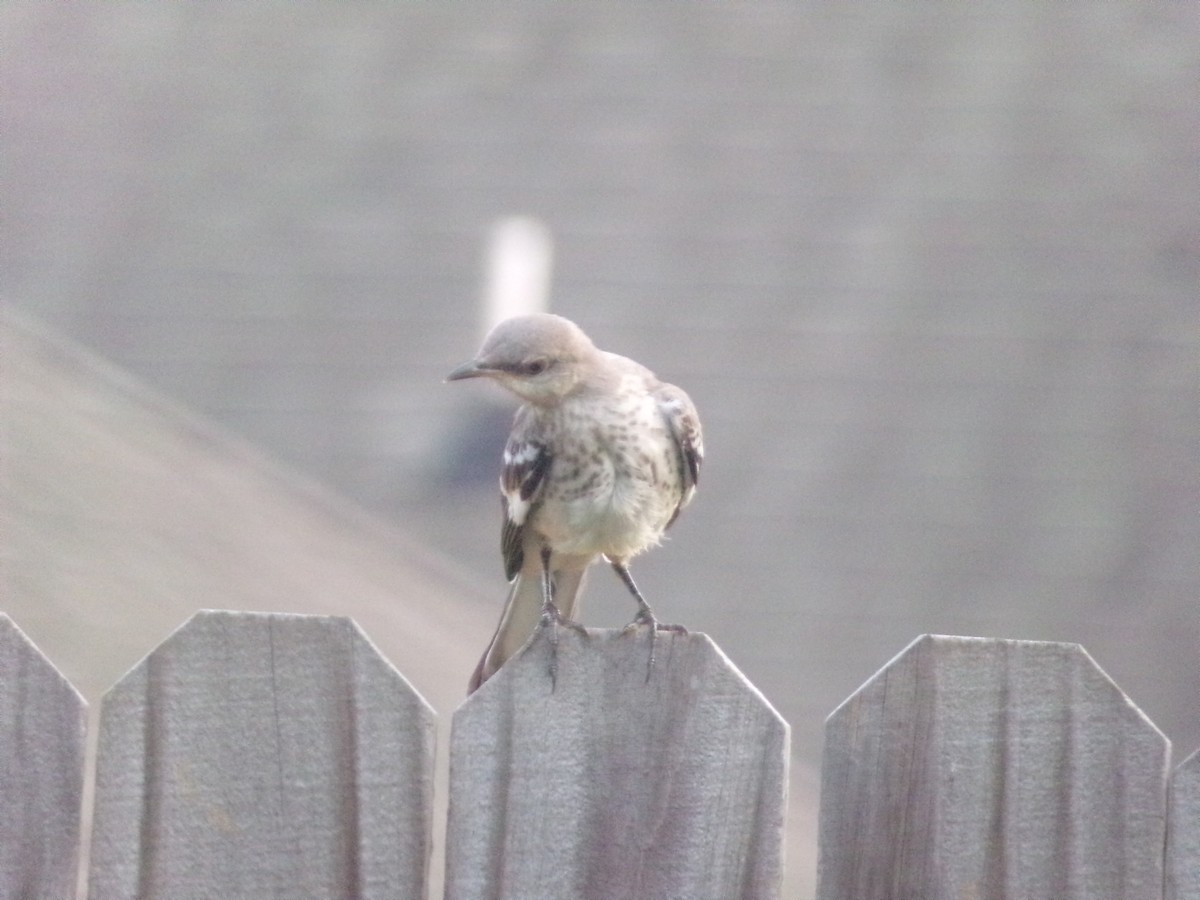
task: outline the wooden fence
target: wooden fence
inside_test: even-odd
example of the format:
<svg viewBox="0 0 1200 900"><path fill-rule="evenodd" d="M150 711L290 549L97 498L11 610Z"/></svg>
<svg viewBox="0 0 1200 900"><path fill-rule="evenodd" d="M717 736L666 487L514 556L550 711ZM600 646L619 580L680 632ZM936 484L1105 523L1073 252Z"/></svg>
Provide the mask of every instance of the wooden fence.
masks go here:
<svg viewBox="0 0 1200 900"><path fill-rule="evenodd" d="M1170 743L1077 644L924 636L915 641L846 701L827 719L820 817L819 898L983 898L1133 900L1200 898L1200 755L1194 754L1170 778Z"/></svg>
<svg viewBox="0 0 1200 900"><path fill-rule="evenodd" d="M205 611L192 618L108 692L102 701L88 885L91 898L423 898L431 839L434 713L349 619ZM1200 755L1194 754L1169 776L1170 744L1078 645L926 636L914 642L836 710L828 719L821 802L819 897L909 900L944 898L1200 898ZM536 642L453 715L446 885L448 898L680 898L778 898L788 753L788 726L704 636L662 636L654 678L645 681L646 643L599 631L587 638L562 634L558 687L549 690L546 642ZM10 620L0 615L0 899L74 897L84 761L85 703Z"/></svg>
<svg viewBox="0 0 1200 900"><path fill-rule="evenodd" d="M431 843L435 713L348 618L205 612L195 615L106 693L100 714L88 883L91 898L404 898L424 898ZM547 641L537 641L457 710L452 725L446 896L452 898L778 898L788 763L788 725L703 635L660 635L656 669L647 682L648 641L597 630L586 638L565 631L560 638L558 684L550 690ZM70 898L76 892L86 717L84 701L8 619L0 615L0 898Z"/></svg>

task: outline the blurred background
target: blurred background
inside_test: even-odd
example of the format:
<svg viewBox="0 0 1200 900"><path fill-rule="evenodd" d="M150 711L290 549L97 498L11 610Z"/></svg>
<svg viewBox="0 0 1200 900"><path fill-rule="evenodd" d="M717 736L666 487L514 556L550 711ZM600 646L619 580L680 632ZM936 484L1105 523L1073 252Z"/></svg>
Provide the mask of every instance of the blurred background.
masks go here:
<svg viewBox="0 0 1200 900"><path fill-rule="evenodd" d="M1192 5L1173 2L926 4L555 4L522 0L501 4L5 4L0 10L4 161L0 293L13 310L59 332L282 465L288 481L355 502L395 535L395 556L457 588L402 591L387 602L422 610L447 593L461 600L463 670L449 678L458 698L504 597L495 477L513 403L485 385L443 385L443 375L475 352L486 324L491 248L513 215L539 236L550 308L579 322L600 346L635 358L690 392L705 420L707 457L698 496L663 547L636 561L633 572L660 617L710 634L793 725L797 802L811 815L823 717L915 636L927 632L1079 642L1175 743L1178 760L1200 744L1200 21ZM192 608L268 603L261 594L213 596L175 573L168 589L152 567L105 598L42 588L79 549L51 517L42 536L63 542L36 562L10 539L3 606L93 699ZM616 579L597 569L583 607L589 625L623 625L633 608ZM356 616L402 671L408 667L349 587L320 609ZM811 890L812 848L793 856L794 897ZM184 464L155 478L178 488L197 476ZM22 480L9 462L10 524ZM301 560L305 572L322 569L318 549Z"/></svg>

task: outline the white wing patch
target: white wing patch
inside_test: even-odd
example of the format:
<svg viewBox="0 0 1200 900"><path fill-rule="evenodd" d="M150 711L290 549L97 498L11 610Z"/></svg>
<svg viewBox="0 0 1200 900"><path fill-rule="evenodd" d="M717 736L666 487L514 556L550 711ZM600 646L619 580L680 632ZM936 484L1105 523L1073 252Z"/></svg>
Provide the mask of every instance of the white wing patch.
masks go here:
<svg viewBox="0 0 1200 900"><path fill-rule="evenodd" d="M551 464L551 458L545 446L521 433L519 429L523 414L519 412L514 432L504 450L500 487L504 511L501 538L501 546L508 579L514 578L523 563L523 532L533 507L537 504L543 482Z"/></svg>
<svg viewBox="0 0 1200 900"><path fill-rule="evenodd" d="M530 501L521 497L521 491L503 491L506 502L506 512L509 520L515 527L524 525L531 506Z"/></svg>
<svg viewBox="0 0 1200 900"><path fill-rule="evenodd" d="M511 443L504 449L503 460L505 466L522 467L534 461L543 450L538 444L532 443L515 444Z"/></svg>

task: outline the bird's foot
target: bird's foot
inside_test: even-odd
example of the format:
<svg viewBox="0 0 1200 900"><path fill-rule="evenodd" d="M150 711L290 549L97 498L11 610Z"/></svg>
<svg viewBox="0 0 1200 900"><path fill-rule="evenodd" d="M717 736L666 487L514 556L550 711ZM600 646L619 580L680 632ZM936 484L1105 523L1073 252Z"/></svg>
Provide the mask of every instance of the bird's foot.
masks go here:
<svg viewBox="0 0 1200 900"><path fill-rule="evenodd" d="M622 632L629 634L643 627L649 627L650 643L650 653L646 679L648 683L654 668L656 659L656 639L658 631L667 631L683 635L689 634L685 626L674 624L661 623L656 618L648 605L643 604L632 622L625 626Z"/></svg>
<svg viewBox="0 0 1200 900"><path fill-rule="evenodd" d="M589 636L586 628L577 622L564 616L552 601L547 601L543 605L539 627L547 631L547 635L550 645L551 655L549 667L549 673L553 691L556 687L558 668L558 631L560 627L566 627L585 637Z"/></svg>

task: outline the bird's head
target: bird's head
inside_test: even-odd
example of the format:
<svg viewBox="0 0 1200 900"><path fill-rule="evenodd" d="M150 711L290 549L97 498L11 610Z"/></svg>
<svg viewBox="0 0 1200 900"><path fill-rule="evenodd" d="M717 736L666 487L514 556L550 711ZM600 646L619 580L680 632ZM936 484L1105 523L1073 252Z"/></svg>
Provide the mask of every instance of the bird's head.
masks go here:
<svg viewBox="0 0 1200 900"><path fill-rule="evenodd" d="M475 358L456 368L446 377L447 381L484 377L494 380L527 402L548 406L563 399L579 384L588 365L599 352L584 332L568 319L553 314L534 314L510 318L500 323L489 333Z"/></svg>

